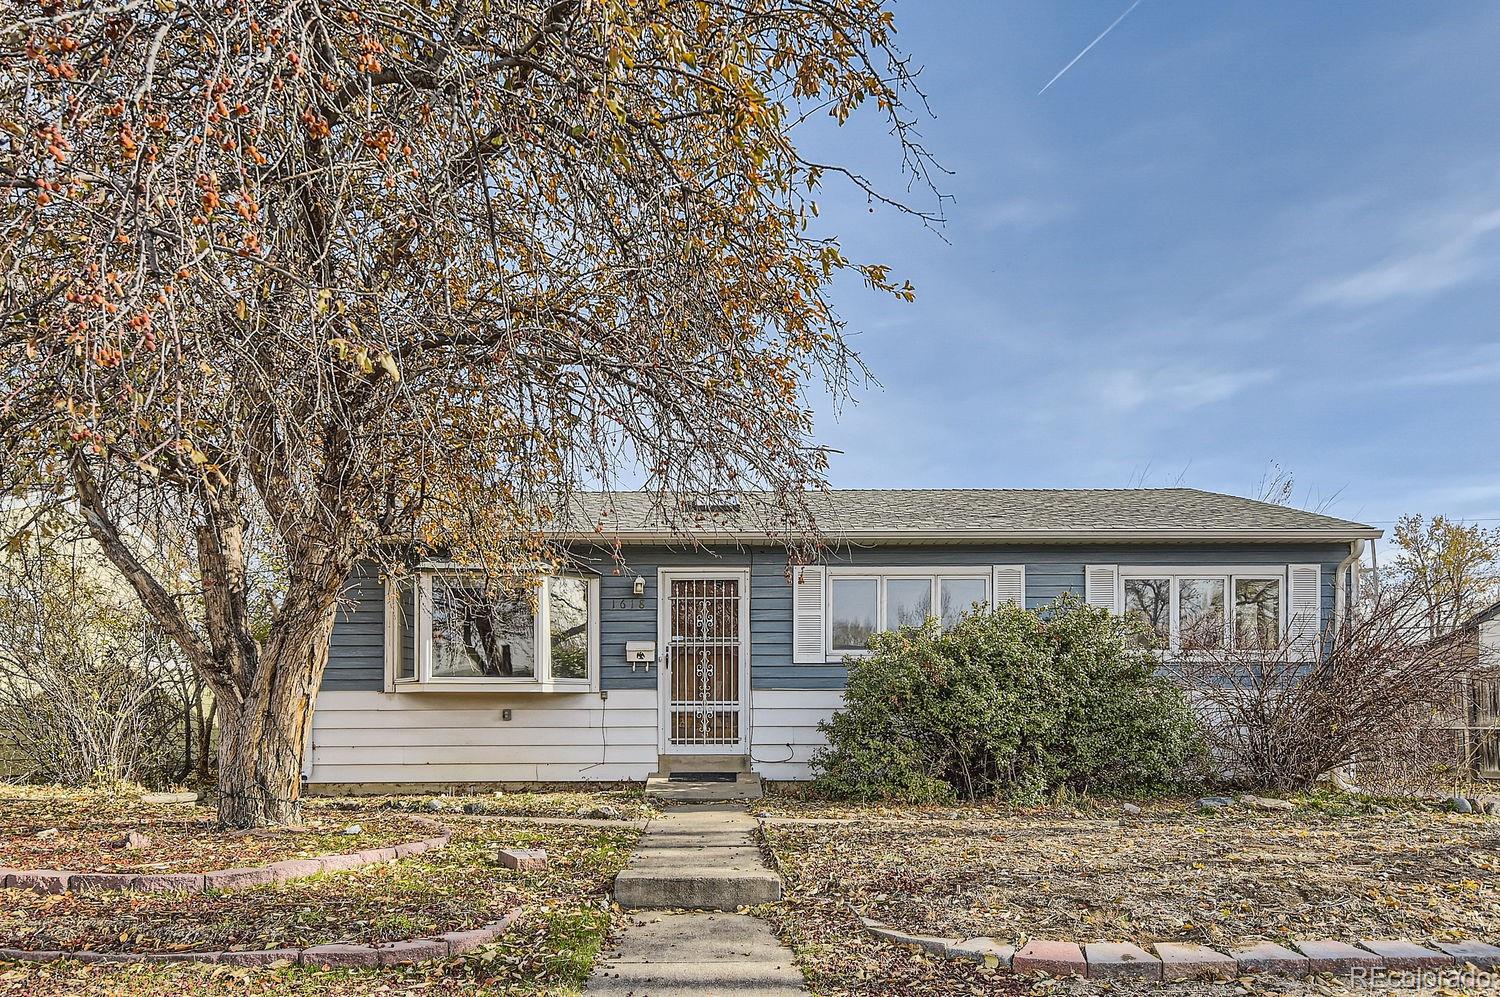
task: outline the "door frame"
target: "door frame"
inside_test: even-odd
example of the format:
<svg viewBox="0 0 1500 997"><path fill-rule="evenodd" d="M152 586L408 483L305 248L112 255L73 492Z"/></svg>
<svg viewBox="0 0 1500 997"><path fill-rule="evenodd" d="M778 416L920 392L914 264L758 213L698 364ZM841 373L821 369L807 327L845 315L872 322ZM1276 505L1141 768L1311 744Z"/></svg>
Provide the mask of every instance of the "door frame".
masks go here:
<svg viewBox="0 0 1500 997"><path fill-rule="evenodd" d="M750 568L703 567L658 567L657 582L658 710L658 754L720 754L728 756L750 754L752 730L750 678L751 641L750 626ZM671 706L671 683L668 676L670 637L670 587L672 580L737 580L740 584L739 629L739 720L740 740L737 745L691 745L674 747L670 742Z"/></svg>

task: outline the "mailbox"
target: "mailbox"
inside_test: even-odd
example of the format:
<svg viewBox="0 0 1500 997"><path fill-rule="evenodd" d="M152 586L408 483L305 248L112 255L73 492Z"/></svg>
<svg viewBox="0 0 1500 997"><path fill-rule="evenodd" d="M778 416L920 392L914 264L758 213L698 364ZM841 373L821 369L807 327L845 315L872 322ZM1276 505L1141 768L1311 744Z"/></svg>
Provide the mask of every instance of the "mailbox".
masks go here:
<svg viewBox="0 0 1500 997"><path fill-rule="evenodd" d="M634 671L639 665L644 665L648 668L656 662L656 643L652 641L626 641L626 660Z"/></svg>

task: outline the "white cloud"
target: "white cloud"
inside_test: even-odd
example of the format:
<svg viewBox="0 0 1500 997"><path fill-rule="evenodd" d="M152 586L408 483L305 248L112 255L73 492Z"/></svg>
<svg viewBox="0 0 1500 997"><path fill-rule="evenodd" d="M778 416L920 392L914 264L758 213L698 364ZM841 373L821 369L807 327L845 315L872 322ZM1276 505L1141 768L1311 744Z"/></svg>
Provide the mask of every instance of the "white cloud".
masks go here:
<svg viewBox="0 0 1500 997"><path fill-rule="evenodd" d="M1441 387L1480 384L1500 380L1500 344L1491 343L1477 346L1470 350L1459 350L1429 355L1403 365L1403 372L1392 376L1386 383L1392 387Z"/></svg>
<svg viewBox="0 0 1500 997"><path fill-rule="evenodd" d="M1489 271L1494 253L1486 238L1500 229L1500 210L1491 209L1453 218L1439 232L1411 240L1379 264L1313 285L1304 292L1303 300L1310 304L1328 304L1346 307L1363 307L1401 298L1429 296L1463 284Z"/></svg>
<svg viewBox="0 0 1500 997"><path fill-rule="evenodd" d="M1277 373L1272 370L1216 370L1179 366L1164 366L1152 369L1120 369L1102 374L1098 380L1099 396L1106 406L1120 410L1131 410L1150 404L1164 404L1177 411L1191 410L1227 400L1249 389L1270 382Z"/></svg>

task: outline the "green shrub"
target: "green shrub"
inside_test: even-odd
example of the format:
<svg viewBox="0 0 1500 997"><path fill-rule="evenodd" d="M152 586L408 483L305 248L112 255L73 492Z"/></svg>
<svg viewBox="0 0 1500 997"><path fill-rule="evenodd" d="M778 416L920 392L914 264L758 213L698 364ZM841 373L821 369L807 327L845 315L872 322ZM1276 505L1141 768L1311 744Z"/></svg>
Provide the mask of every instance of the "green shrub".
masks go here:
<svg viewBox="0 0 1500 997"><path fill-rule="evenodd" d="M1199 740L1187 702L1179 689L1157 673L1158 659L1143 646L1136 624L1068 596L1035 613L1010 605L969 615L945 633L936 622L874 636L870 655L851 659L845 708L822 726L830 744L814 758L818 790L831 798L929 803L1000 795L1026 803L1062 787L1084 792L1129 793L1166 790L1180 783L1199 752Z"/></svg>

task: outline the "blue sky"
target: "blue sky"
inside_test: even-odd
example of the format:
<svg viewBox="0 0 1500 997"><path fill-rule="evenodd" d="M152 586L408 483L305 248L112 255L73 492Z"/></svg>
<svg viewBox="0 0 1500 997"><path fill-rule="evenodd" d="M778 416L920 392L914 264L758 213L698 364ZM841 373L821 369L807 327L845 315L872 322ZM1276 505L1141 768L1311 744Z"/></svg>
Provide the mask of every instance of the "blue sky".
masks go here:
<svg viewBox="0 0 1500 997"><path fill-rule="evenodd" d="M854 259L887 263L918 287L916 304L898 304L849 284L836 291L852 339L881 380L835 417L822 403L818 435L835 448L834 486L1104 487L1179 484L1252 495L1272 460L1296 475L1297 503L1384 526L1403 512L1443 513L1500 525L1500 71L1500 4L1476 2L1241 3L1147 0L1043 95L1037 91L1125 8L1126 0L906 0L894 4L902 46L916 57L936 118L922 123L925 142L954 175L944 178L947 241L830 183L822 215ZM812 153L853 163L901 190L883 135L868 124L805 135Z"/></svg>

